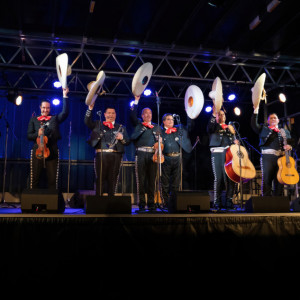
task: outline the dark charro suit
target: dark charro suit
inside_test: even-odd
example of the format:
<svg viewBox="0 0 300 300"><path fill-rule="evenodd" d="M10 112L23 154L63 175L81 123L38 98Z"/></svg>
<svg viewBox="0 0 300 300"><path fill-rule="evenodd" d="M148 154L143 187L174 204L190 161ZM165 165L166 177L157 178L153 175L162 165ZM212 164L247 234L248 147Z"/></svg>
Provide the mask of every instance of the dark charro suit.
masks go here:
<svg viewBox="0 0 300 300"><path fill-rule="evenodd" d="M180 147L189 154L192 150L191 142L188 136L188 132L184 127L174 126L176 132L166 133L168 132L166 128L162 128L162 139L164 146L163 152L165 160L162 166L161 186L162 190L162 195L164 202L168 208L168 212L174 212L176 207L176 192L179 190L181 175Z"/></svg>
<svg viewBox="0 0 300 300"><path fill-rule="evenodd" d="M227 208L232 208L233 205L232 202L235 184L232 180L230 180L225 171L224 165L226 160L226 149L234 143L234 137L228 128L223 128L220 124L216 122L216 118L212 115L208 123L207 127L207 131L209 135L209 144L211 152L212 166L213 171L214 175L214 204L216 208L222 207L222 184L224 181L226 192L226 204L225 204Z"/></svg>
<svg viewBox="0 0 300 300"><path fill-rule="evenodd" d="M145 199L146 187L147 182L147 205L150 209L154 208L154 198L155 184L157 172L157 165L152 159L154 153L153 149L152 149L157 140L157 136L161 130L157 124L152 124L154 128L149 128L143 125L141 120L136 117L137 105L134 105L131 110L130 115L130 119L134 127L134 130L131 136L131 140L133 141L136 148L135 166L136 168L137 194L137 200L141 209L145 208L146 203Z"/></svg>
<svg viewBox="0 0 300 300"><path fill-rule="evenodd" d="M59 128L59 124L63 122L68 116L69 112L69 107L68 98L63 98L63 108L61 112L57 115L53 115L50 120L46 121L39 121L37 116L32 117L29 122L28 126L27 135L28 140L33 141L34 143L31 153L30 171L30 188L32 189L38 187L39 180L41 172L44 166L44 162L43 159L37 159L35 154L38 147L36 140L38 136L38 132L40 128L42 123L45 125L44 134L48 139L47 147L49 148L50 152L50 156L45 159L45 164L47 173L48 181L48 188L57 189L58 185L58 179L59 165L58 161L59 157L59 151L57 146L57 142L61 137Z"/></svg>
<svg viewBox="0 0 300 300"><path fill-rule="evenodd" d="M272 154L266 154L264 150L272 150L283 151L283 138L281 132L277 132L269 128L268 125L262 124L258 124L258 113L253 113L251 120L251 126L254 131L259 135L259 146L262 152L261 159L260 159L262 175L262 189L261 191L263 196L268 196L272 195L272 184L274 181L274 195L282 195L283 189L283 185L278 182L277 178L278 166L277 161L279 157L283 155L278 152L278 155ZM291 136L288 130L284 129L288 143L290 143Z"/></svg>
<svg viewBox="0 0 300 300"><path fill-rule="evenodd" d="M126 127L118 123L114 123L114 128L110 128L102 123L100 123L100 120L94 121L92 119L92 111L87 109L84 121L87 127L92 130L87 143L96 150L94 163L96 179L96 194L99 195L106 191L110 195L114 195L116 191L122 156L125 151L124 147L130 143L130 140L127 133ZM123 133L123 140L115 140L115 136L117 132ZM100 184L100 179L102 176L102 181ZM103 152L105 151L113 151L111 152Z"/></svg>

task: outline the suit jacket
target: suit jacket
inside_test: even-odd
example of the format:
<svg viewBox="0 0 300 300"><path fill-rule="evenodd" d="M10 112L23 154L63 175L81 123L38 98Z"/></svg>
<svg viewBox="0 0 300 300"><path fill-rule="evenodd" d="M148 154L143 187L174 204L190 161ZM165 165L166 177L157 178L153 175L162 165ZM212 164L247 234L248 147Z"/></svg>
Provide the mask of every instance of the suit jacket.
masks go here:
<svg viewBox="0 0 300 300"><path fill-rule="evenodd" d="M181 146L183 150L189 153L192 151L192 145L190 139L188 135L188 131L183 127L179 127L177 124L176 126L173 126L178 130L175 132L173 132L169 134L166 133L166 129L164 127L162 130L162 137L164 146L163 153L165 154L175 152L179 152L180 150L180 146Z"/></svg>
<svg viewBox="0 0 300 300"><path fill-rule="evenodd" d="M131 122L134 127L134 130L131 136L131 139L136 147L151 147L156 143L158 134L161 134L161 129L157 124L151 123L155 126L153 128L149 128L143 125L141 120L138 118L136 113L137 109L137 105L134 105L132 110L131 108L130 118Z"/></svg>
<svg viewBox="0 0 300 300"><path fill-rule="evenodd" d="M278 133L275 132L266 125L264 124L258 124L258 114L253 114L251 118L251 126L254 131L259 135L259 145L261 149L268 149L283 150L283 137L282 137L280 132ZM288 130L284 129L286 136L288 145L292 143L290 132Z"/></svg>
<svg viewBox="0 0 300 300"><path fill-rule="evenodd" d="M87 141L89 145L97 149L109 149L111 144L114 139L117 132L121 132L123 135L123 140L117 140L115 145L112 149L122 153L126 152L124 146L125 146L130 144L130 140L127 133L126 127L121 124L115 123L113 128L111 129L99 121L101 120L92 121L92 111L87 110L85 116L84 122L87 127L92 130L89 137Z"/></svg>
<svg viewBox="0 0 300 300"><path fill-rule="evenodd" d="M61 123L68 117L69 113L69 103L68 98L63 98L63 108L61 112L57 115L53 115L49 121L43 122L45 125L44 133L47 138L48 138L48 142L47 146L49 147L51 154L51 148L57 148L57 141L62 138L60 132L59 128L59 124ZM41 126L41 121L38 120L38 116L35 116L30 119L28 126L27 135L28 140L33 141L34 141L34 148L37 145L36 140L38 136L38 132Z"/></svg>
<svg viewBox="0 0 300 300"><path fill-rule="evenodd" d="M216 122L216 118L212 115L208 123L207 127L207 131L209 135L209 146L212 147L224 147L232 145L234 142L234 135L230 132L228 128L224 129L222 127L219 123Z"/></svg>

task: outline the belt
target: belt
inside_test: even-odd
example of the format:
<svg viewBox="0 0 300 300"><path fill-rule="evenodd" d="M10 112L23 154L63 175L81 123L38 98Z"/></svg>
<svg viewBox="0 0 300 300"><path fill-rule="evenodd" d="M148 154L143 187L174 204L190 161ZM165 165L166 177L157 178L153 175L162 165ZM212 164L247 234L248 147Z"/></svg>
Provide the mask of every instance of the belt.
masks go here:
<svg viewBox="0 0 300 300"><path fill-rule="evenodd" d="M139 151L146 152L154 153L154 149L151 147L139 147L135 150Z"/></svg>
<svg viewBox="0 0 300 300"><path fill-rule="evenodd" d="M223 150L226 150L228 147L229 149L229 146L225 147L214 147L209 150L213 153L216 152L220 153L225 151Z"/></svg>
<svg viewBox="0 0 300 300"><path fill-rule="evenodd" d="M118 152L118 151L111 149L96 149L95 152L98 153L103 152L107 152L111 153L112 152L116 152L114 153Z"/></svg>
<svg viewBox="0 0 300 300"><path fill-rule="evenodd" d="M272 149L263 149L262 152L262 154L270 154L278 156L284 155L285 153L284 151Z"/></svg>
<svg viewBox="0 0 300 300"><path fill-rule="evenodd" d="M164 156L172 157L176 157L180 156L180 152L174 152L170 153L164 154Z"/></svg>

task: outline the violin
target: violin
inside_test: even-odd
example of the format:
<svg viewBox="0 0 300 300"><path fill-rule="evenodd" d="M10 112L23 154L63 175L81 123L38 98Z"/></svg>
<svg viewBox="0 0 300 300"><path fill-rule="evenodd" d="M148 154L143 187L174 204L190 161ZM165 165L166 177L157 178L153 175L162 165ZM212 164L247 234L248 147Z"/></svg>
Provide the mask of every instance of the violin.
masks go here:
<svg viewBox="0 0 300 300"><path fill-rule="evenodd" d="M38 149L36 151L36 157L39 159L44 159L50 156L50 151L48 147L47 149L48 137L44 135L44 132L43 134L37 137L36 141L38 145ZM43 124L42 123L41 128L44 129L45 125Z"/></svg>
<svg viewBox="0 0 300 300"><path fill-rule="evenodd" d="M159 159L159 163L163 163L164 161L164 154L163 156L162 151L164 147L164 145L162 143L158 142L156 142L153 147L155 151L155 152L152 158L153 162L157 163ZM160 157L160 159L157 158Z"/></svg>

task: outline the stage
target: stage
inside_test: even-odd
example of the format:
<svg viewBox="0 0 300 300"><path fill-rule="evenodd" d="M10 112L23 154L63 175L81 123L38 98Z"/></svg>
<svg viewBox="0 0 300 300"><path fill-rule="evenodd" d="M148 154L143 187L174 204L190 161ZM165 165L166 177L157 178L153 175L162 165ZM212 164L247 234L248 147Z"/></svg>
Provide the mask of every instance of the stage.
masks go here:
<svg viewBox="0 0 300 300"><path fill-rule="evenodd" d="M12 207L1 208L0 213L1 269L1 283L20 282L29 286L40 284L50 285L54 288L64 283L71 287L80 287L88 290L96 288L101 295L107 295L106 299L135 298L147 299L154 295L159 299L161 295L169 296L183 293L186 297L198 295L202 290L225 286L247 289L251 285L253 290L262 285L267 288L266 279L274 278L273 284L279 281L283 284L284 280L290 280L299 264L300 237L300 212L280 213L247 213L239 209L235 212L184 214L170 214L162 212L140 214L135 212L137 208L133 206L131 214L85 214L84 209L68 208L60 214L23 213L17 204ZM230 294L226 289L222 294Z"/></svg>

